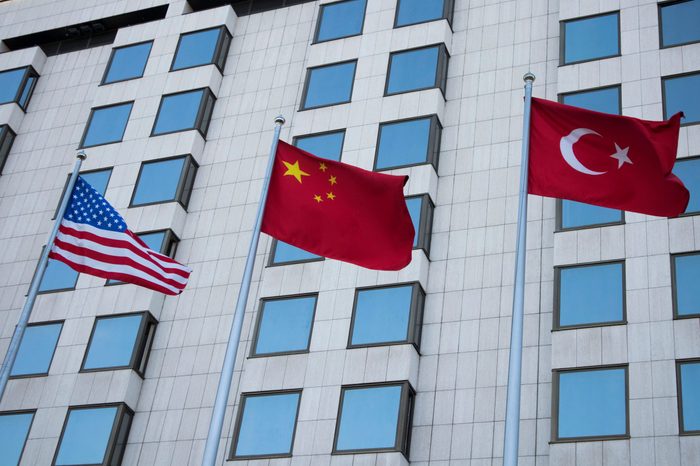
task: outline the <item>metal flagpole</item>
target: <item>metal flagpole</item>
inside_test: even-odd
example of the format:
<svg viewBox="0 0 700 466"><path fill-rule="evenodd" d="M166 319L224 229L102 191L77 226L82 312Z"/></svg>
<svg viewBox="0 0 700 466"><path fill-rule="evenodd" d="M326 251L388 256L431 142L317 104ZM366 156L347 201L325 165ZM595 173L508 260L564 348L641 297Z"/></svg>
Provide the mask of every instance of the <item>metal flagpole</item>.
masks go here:
<svg viewBox="0 0 700 466"><path fill-rule="evenodd" d="M54 225L51 231L45 247L40 257L36 272L32 280L27 297L18 322L16 326L0 371L0 400L2 400L8 381L11 369L14 363L34 305L40 284L43 278L48 262L48 256L57 233L79 173L80 168L87 155L82 150L76 155L77 159L65 190L63 198L59 207Z"/></svg>
<svg viewBox="0 0 700 466"><path fill-rule="evenodd" d="M216 459L225 415L226 406L234 372L236 357L241 335L246 305L249 293L254 265L268 191L269 182L276 154L281 128L285 121L284 117L280 115L275 120L275 129L257 214L239 293L220 378L218 386L202 462L202 466L215 466Z"/></svg>
<svg viewBox="0 0 700 466"><path fill-rule="evenodd" d="M525 87L521 167L517 232L515 273L512 315L512 323L510 347L504 446L503 466L517 466L518 461L521 384L521 373L523 330L525 273L527 218L527 193L531 103L532 91L532 85L535 80L535 76L529 72L524 75Z"/></svg>

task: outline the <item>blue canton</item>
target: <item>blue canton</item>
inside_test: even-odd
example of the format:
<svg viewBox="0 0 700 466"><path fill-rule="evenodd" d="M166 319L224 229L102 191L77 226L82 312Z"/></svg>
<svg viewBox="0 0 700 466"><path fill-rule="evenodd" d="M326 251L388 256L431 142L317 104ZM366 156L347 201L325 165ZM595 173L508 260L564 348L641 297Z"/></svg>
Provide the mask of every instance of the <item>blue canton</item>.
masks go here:
<svg viewBox="0 0 700 466"><path fill-rule="evenodd" d="M119 213L106 201L98 191L80 177L78 177L76 184L72 193L71 198L64 215L64 219L77 223L84 223L100 229L118 232L124 232L127 228L126 223Z"/></svg>

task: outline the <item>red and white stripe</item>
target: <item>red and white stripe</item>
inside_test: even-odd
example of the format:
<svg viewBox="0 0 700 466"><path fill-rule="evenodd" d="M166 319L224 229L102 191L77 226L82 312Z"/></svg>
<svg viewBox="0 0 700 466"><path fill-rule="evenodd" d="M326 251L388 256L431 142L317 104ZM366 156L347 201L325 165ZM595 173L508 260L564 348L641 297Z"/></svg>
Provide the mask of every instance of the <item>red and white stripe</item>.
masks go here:
<svg viewBox="0 0 700 466"><path fill-rule="evenodd" d="M61 222L58 234L48 256L65 263L75 270L108 279L112 279L135 284L170 295L179 295L187 284L191 269L175 261L169 257L149 249L146 244L130 231L118 232L100 229L86 224L69 221L64 218Z"/></svg>

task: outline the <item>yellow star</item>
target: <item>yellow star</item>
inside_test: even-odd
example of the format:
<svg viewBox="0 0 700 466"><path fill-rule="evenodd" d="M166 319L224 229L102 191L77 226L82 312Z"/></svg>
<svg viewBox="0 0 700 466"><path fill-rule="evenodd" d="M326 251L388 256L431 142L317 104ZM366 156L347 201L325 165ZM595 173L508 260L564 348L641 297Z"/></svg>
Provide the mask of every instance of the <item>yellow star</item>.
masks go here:
<svg viewBox="0 0 700 466"><path fill-rule="evenodd" d="M314 195L314 199L317 203L321 203L323 200L321 196L319 195Z"/></svg>
<svg viewBox="0 0 700 466"><path fill-rule="evenodd" d="M309 174L301 170L299 164L298 159L293 165L285 161L282 163L287 167L287 171L284 174L284 176L292 176L297 179L298 183L302 183L302 176L310 176Z"/></svg>
<svg viewBox="0 0 700 466"><path fill-rule="evenodd" d="M330 176L329 181L331 185L335 185L337 183L336 178L335 176Z"/></svg>
<svg viewBox="0 0 700 466"><path fill-rule="evenodd" d="M327 198L331 200L334 200L336 196L334 193L330 192L328 193L327 194Z"/></svg>
<svg viewBox="0 0 700 466"><path fill-rule="evenodd" d="M325 163L321 162L319 168L322 172L325 172L327 169L327 167Z"/></svg>

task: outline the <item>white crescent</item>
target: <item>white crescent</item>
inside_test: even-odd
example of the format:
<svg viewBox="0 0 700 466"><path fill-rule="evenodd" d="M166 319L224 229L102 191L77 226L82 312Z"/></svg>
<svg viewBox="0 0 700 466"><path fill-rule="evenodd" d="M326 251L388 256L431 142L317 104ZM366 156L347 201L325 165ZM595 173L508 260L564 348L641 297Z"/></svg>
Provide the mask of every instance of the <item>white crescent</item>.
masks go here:
<svg viewBox="0 0 700 466"><path fill-rule="evenodd" d="M600 134L590 129L584 128L578 128L573 130L570 134L564 137L560 141L560 150L563 157L569 166L582 173L590 175L601 175L607 173L605 170L601 172L592 170L588 168L577 159L572 146L582 137L588 134L592 134L603 137Z"/></svg>

